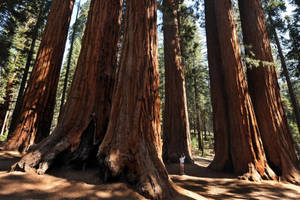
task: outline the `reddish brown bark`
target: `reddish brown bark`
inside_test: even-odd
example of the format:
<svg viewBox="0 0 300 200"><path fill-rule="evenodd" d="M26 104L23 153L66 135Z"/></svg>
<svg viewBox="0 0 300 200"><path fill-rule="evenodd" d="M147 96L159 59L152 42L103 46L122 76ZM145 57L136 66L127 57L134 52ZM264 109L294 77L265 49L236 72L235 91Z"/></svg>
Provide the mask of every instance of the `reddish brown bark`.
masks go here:
<svg viewBox="0 0 300 200"><path fill-rule="evenodd" d="M61 158L65 162L77 161L80 165L91 160L96 161L96 154L99 144L104 136L107 126L110 113L115 72L116 66L118 47L122 1L116 0L112 2L104 0L91 0L90 9L79 58L69 95L59 122L56 128L52 134L37 146L29 153L23 157L21 161L15 165L27 171L35 170L39 173L44 173L51 165L55 166L56 158Z"/></svg>
<svg viewBox="0 0 300 200"><path fill-rule="evenodd" d="M52 4L46 27L42 39L38 54L26 89L24 95L23 104L18 119L16 128L4 145L4 149L17 149L20 151L26 151L29 147L31 145L40 141L44 138L49 135L50 128L54 109L56 92L65 43L72 11L74 0L67 0L62 2L58 0L55 0Z"/></svg>
<svg viewBox="0 0 300 200"><path fill-rule="evenodd" d="M135 186L139 192L152 199L172 199L172 196L175 191L173 183L169 178L161 157L160 120L159 79L157 53L157 41L156 8L157 4L155 0L128 0L126 3L126 11L124 39L122 45L122 50L118 80L115 87L114 95L110 120L107 132L99 150L98 156L102 165L105 177L110 178L122 177Z"/></svg>
<svg viewBox="0 0 300 200"><path fill-rule="evenodd" d="M228 113L227 102L224 84L223 70L221 57L220 46L218 37L218 33L216 21L216 17L214 5L214 0L205 0L205 9L206 31L208 58L210 81L211 99L213 111L214 139L214 146L215 156L210 166L213 169L217 170L232 171L232 162L230 152L230 132L228 123Z"/></svg>
<svg viewBox="0 0 300 200"><path fill-rule="evenodd" d="M165 81L165 102L163 128L164 132L163 137L163 158L165 162L179 162L179 157L183 154L185 154L186 162L192 162L191 143L190 132L187 108L187 104L185 88L185 81L183 67L180 58L180 49L179 32L177 16L178 4L178 0L163 0L163 22L164 44Z"/></svg>
<svg viewBox="0 0 300 200"><path fill-rule="evenodd" d="M224 87L226 94L228 113L228 122L230 133L230 149L232 162L235 173L239 174L243 174L243 178L255 181L261 180L261 178L276 179L276 176L268 165L265 155L254 111L248 91L245 75L243 71L235 24L234 24L231 1L229 0L215 0L215 8L216 20L222 63L222 70L224 78Z"/></svg>
<svg viewBox="0 0 300 200"><path fill-rule="evenodd" d="M283 179L291 182L300 184L300 176L298 168L298 160L293 146L293 142L280 97L280 91L274 66L266 65L263 62L273 63L273 59L272 55L266 27L265 19L261 3L261 0L240 0L239 3L243 34L243 39L246 46L246 54L252 58L260 61L259 67L252 66L248 63L248 81L249 89L262 138L267 157L271 167Z"/></svg>

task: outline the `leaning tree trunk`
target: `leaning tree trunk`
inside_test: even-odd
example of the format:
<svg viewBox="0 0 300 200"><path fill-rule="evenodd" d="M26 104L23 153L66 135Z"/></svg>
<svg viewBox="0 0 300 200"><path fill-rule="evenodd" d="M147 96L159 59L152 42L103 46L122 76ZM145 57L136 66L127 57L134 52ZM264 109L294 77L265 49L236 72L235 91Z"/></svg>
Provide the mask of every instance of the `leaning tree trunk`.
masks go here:
<svg viewBox="0 0 300 200"><path fill-rule="evenodd" d="M115 0L112 2L105 0L92 0L90 6L86 28L83 38L81 51L79 57L78 62L68 98L63 108L60 120L53 133L42 142L33 148L31 152L26 155L12 168L19 167L27 171L33 170L40 174L44 174L50 166L54 166L58 164L57 160L63 160L64 164L84 164L90 161L96 161L96 157L97 149L105 134L108 124L111 107L113 87L116 68L121 16L122 0Z"/></svg>
<svg viewBox="0 0 300 200"><path fill-rule="evenodd" d="M192 162L191 143L190 132L187 108L184 73L180 58L180 48L178 24L177 18L178 2L177 0L163 0L163 22L164 44L165 79L165 102L163 126L164 133L163 136L163 158L165 162L179 162L179 157L183 154L185 154L186 162Z"/></svg>
<svg viewBox="0 0 300 200"><path fill-rule="evenodd" d="M233 168L232 163L230 149L230 132L228 122L229 117L228 114L227 101L224 84L224 79L222 69L222 65L220 45L218 38L218 32L216 22L216 18L214 4L214 0L205 0L205 6L206 34L207 40L208 60L210 80L210 85L211 99L213 111L214 145L215 157L209 167L215 170L226 171L232 171Z"/></svg>
<svg viewBox="0 0 300 200"><path fill-rule="evenodd" d="M244 174L243 177L250 180L257 181L261 180L261 178L276 179L277 177L268 165L262 143L254 111L248 91L246 80L242 65L235 24L233 18L232 6L230 0L215 0L215 9L217 29L218 36L222 61L222 70L224 77L224 88L227 96L228 118L230 130L230 147L232 162L234 170L237 174Z"/></svg>
<svg viewBox="0 0 300 200"><path fill-rule="evenodd" d="M16 102L14 110L12 116L9 129L9 135L14 132L15 129L17 124L18 116L20 113L22 107L23 99L23 95L25 88L29 72L29 68L30 68L33 56L36 43L38 36L39 30L41 26L43 21L44 15L46 13L46 9L49 9L49 4L48 6L45 2L40 9L38 18L32 34L32 40L29 51L27 57L25 66L20 86L18 93Z"/></svg>
<svg viewBox="0 0 300 200"><path fill-rule="evenodd" d="M272 169L283 179L293 183L300 183L300 175L298 169L298 160L294 149L292 137L288 125L280 97L280 91L274 66L270 66L270 64L274 64L267 32L264 14L262 9L261 0L239 0L239 6L240 10L244 44L252 48L246 48L246 55L253 59L259 60L260 65L257 67L248 64L248 85L260 131L262 138L268 161ZM268 61L267 65L263 64Z"/></svg>
<svg viewBox="0 0 300 200"><path fill-rule="evenodd" d="M80 3L80 1L79 1L76 15L74 25L73 23L72 35L70 41L70 48L68 54L69 54L67 60L66 72L65 75L63 85L61 100L60 104L59 115L62 113L63 106L65 102L65 98L66 94L68 81L70 68L72 59L74 46L75 38L77 32L78 20L79 13L81 8ZM59 116L58 118L60 118Z"/></svg>
<svg viewBox="0 0 300 200"><path fill-rule="evenodd" d="M52 4L46 27L42 39L37 57L26 89L24 94L22 106L17 122L16 128L4 145L4 149L17 149L20 151L26 151L32 144L40 142L44 138L49 135L51 123L53 115L55 103L55 99L61 64L67 36L70 19L71 17L74 0L67 0L65 1L55 0Z"/></svg>
<svg viewBox="0 0 300 200"><path fill-rule="evenodd" d="M159 79L157 53L156 0L126 0L126 7L125 31L120 62L120 66L118 80L115 87L110 120L107 132L99 150L98 156L103 170L104 176L108 179L122 176L127 181L135 186L139 192L152 199L171 199L175 191L174 185L169 178L161 157L160 120Z"/></svg>
<svg viewBox="0 0 300 200"><path fill-rule="evenodd" d="M271 16L272 15L269 15L269 19L270 23L273 28L272 32L275 40L275 44L276 44L279 56L281 61L281 65L283 73L286 79L287 84L289 93L291 100L292 105L298 128L299 134L300 132L300 110L299 103L295 94L293 87L288 70L282 50L280 42L278 37L277 32L275 28L273 20ZM300 62L298 66L299 72L300 75Z"/></svg>

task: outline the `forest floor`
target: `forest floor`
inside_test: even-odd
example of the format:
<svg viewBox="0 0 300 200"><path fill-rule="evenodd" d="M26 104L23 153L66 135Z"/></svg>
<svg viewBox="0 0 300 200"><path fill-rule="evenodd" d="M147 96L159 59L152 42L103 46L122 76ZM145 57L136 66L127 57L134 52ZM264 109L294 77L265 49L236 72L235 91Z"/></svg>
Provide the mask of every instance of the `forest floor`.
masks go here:
<svg viewBox="0 0 300 200"><path fill-rule="evenodd" d="M7 171L13 163L20 159L20 155L16 152L0 152L0 200L28 200L47 199L56 200L60 199L67 200L75 199L80 200L108 199L123 200L146 199L123 183L102 184L97 174L97 170L89 169L85 171L80 171L68 169L61 169L52 171L48 174L44 175L28 174L21 172L16 172L8 173ZM300 187L291 184L287 184L270 181L264 181L260 183L255 183L236 179L232 174L219 173L206 168L210 164L210 159L195 157L195 164L186 164L185 169L186 175L178 175L179 170L177 164L168 165L167 167L171 177L174 182L183 189L179 189L183 195L175 199L181 200L186 199L200 199L204 198L211 199L260 199L300 199Z"/></svg>

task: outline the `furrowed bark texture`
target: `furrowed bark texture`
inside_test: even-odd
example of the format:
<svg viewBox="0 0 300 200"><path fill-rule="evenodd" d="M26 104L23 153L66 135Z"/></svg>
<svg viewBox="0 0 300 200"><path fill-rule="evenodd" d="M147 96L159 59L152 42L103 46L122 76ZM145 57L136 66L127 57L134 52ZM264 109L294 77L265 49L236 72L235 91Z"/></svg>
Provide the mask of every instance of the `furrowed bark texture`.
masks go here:
<svg viewBox="0 0 300 200"><path fill-rule="evenodd" d="M228 117L230 129L230 146L232 162L234 170L237 174L244 174L243 178L255 181L261 180L261 178L272 179L276 179L276 176L268 165L264 151L252 103L249 95L246 81L242 66L241 58L235 26L233 18L231 0L215 0L215 7L218 35L222 59L224 80L224 85L228 103Z"/></svg>
<svg viewBox="0 0 300 200"><path fill-rule="evenodd" d="M26 151L30 145L40 142L41 140L49 135L51 123L53 115L55 103L55 99L61 64L70 20L71 17L74 0L69 0L63 1L55 0L52 4L50 13L47 22L38 53L27 87L24 94L23 101L19 116L17 122L16 129L12 133L4 145L4 149L17 149L20 151Z"/></svg>
<svg viewBox="0 0 300 200"><path fill-rule="evenodd" d="M126 0L126 9L125 30L120 63L119 73L114 92L111 115L107 132L103 141L99 149L98 156L104 176L107 180L119 178L123 178L128 182L136 187L137 190L147 197L153 199L172 199L172 194L175 192L174 185L169 178L161 157L160 120L159 79L157 53L157 30L156 20L157 4L155 0Z"/></svg>
<svg viewBox="0 0 300 200"><path fill-rule="evenodd" d="M57 157L62 157L67 162L75 160L83 162L89 160L94 148L96 153L92 159L96 160L97 149L105 133L107 128L111 105L117 57L119 37L122 0L114 0L113 2L104 0L92 0L91 3L86 28L83 39L82 47L69 95L59 122L53 133L29 153L23 157L17 165L26 171L35 170L39 173L44 173Z"/></svg>
<svg viewBox="0 0 300 200"><path fill-rule="evenodd" d="M9 130L9 135L13 133L16 127L17 123L18 117L20 113L23 101L23 96L29 73L29 69L30 69L34 53L36 42L39 36L39 31L41 27L43 24L43 20L45 16L45 14L50 7L50 2L45 2L41 4L41 9L40 7L38 18L34 28L33 31L31 38L31 43L29 51L27 57L25 66L20 85L14 110L11 119Z"/></svg>
<svg viewBox="0 0 300 200"><path fill-rule="evenodd" d="M224 83L223 71L220 48L215 12L214 1L210 0L205 0L205 9L206 31L209 69L210 81L211 99L213 111L214 138L215 142L214 144L215 156L210 166L212 169L217 170L232 171L232 163L230 149L230 132L228 123L228 113L227 102Z"/></svg>
<svg viewBox="0 0 300 200"><path fill-rule="evenodd" d="M184 70L180 59L180 51L179 30L177 18L178 0L163 0L163 22L164 44L165 79L165 101L163 131L164 131L163 138L163 158L165 162L179 162L179 158L183 153L186 157L186 162L190 163L192 162L191 143L190 132L187 108L187 104L185 86Z"/></svg>
<svg viewBox="0 0 300 200"><path fill-rule="evenodd" d="M246 46L246 54L250 57L260 61L259 67L248 65L248 81L249 89L264 146L269 163L272 168L281 178L290 182L300 184L300 175L298 169L298 160L294 149L292 137L288 125L280 97L280 91L274 66L270 66L270 63L273 64L273 59L272 55L266 27L265 19L261 3L261 0L240 0L239 5L241 16L243 35L243 39ZM269 65L264 65L264 62L269 62Z"/></svg>

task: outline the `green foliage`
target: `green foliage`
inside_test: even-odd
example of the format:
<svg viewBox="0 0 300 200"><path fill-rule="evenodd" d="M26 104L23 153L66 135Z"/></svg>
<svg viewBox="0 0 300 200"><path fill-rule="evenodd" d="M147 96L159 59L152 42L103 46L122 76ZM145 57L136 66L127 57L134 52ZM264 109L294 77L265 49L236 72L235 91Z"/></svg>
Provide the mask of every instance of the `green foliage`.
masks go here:
<svg viewBox="0 0 300 200"><path fill-rule="evenodd" d="M81 44L84 31L86 22L87 20L90 1L88 0L81 7L80 12L78 17L70 28L69 33L69 43L70 43L72 39L72 35L74 30L77 31L73 34L75 34L74 43L71 59L70 68L68 75L68 79L66 91L66 98L70 88L72 81L72 79L76 69L78 59L81 49ZM51 127L52 129L56 126L59 115L59 110L61 102L63 90L63 87L65 79L67 67L67 59L65 59L62 68L60 75L56 97L56 104L54 112L54 116ZM68 51L66 58L68 58L70 54L70 48L66 51ZM75 30L74 26L76 26Z"/></svg>

